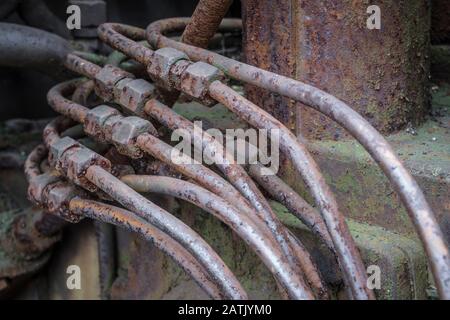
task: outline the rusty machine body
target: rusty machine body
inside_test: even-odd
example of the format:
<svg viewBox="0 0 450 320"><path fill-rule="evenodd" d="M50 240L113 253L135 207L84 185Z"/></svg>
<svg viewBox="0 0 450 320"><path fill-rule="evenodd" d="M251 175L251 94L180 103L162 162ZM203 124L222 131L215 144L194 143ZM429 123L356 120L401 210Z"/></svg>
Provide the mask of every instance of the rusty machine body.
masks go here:
<svg viewBox="0 0 450 320"><path fill-rule="evenodd" d="M450 237L450 42L450 31L443 22L450 13L450 5L441 0L380 1L382 27L368 29L369 4L364 1L242 0L199 0L191 17L156 19L145 28L108 21L105 1L70 0L68 4L80 8L82 28L69 32L63 22L41 1L22 1L0 3L0 20L18 11L26 25L0 21L0 65L34 68L60 81L47 92L47 103L58 115L50 120L8 120L3 126L10 141L3 149L2 186L5 190L5 204L0 215L0 294L4 297L46 299L335 299L450 299L450 262L448 241ZM256 141L234 135L231 143L245 147L245 163L238 163L220 138L229 129L244 130L252 128L259 133ZM268 144L281 152L277 172L256 156L264 146L260 136L271 131ZM176 133L192 142L194 152L181 154L172 136ZM25 142L15 140L22 130L33 136ZM80 283L72 282L71 272L81 275Z"/></svg>

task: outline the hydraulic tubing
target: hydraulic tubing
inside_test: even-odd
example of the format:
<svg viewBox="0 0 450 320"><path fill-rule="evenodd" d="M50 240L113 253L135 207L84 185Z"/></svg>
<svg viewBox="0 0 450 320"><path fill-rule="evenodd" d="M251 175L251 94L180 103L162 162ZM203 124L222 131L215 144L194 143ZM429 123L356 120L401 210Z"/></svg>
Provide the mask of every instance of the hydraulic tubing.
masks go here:
<svg viewBox="0 0 450 320"><path fill-rule="evenodd" d="M143 219L138 217L132 212L114 206L108 205L95 201L77 198L70 201L69 206L70 210L74 213L120 227L139 234L145 239L153 244L159 249L172 258L187 274L191 276L200 287L213 299L223 299L224 297L220 290L215 283L210 280L209 276L203 266L181 245L166 234Z"/></svg>
<svg viewBox="0 0 450 320"><path fill-rule="evenodd" d="M42 236L49 237L53 236L63 229L68 223L62 219L54 215L41 210L34 214L32 221L34 227ZM42 174L40 167L42 162L46 157L48 152L46 147L42 143L33 149L28 156L25 162L24 166L24 170L27 181L29 182L33 179Z"/></svg>
<svg viewBox="0 0 450 320"><path fill-rule="evenodd" d="M277 238L287 257L294 265L298 266L298 256L302 253L295 253L295 247L297 247L297 241L288 243L287 235L283 229L269 205L254 183L240 166L232 163L229 156L223 153L223 147L216 141L207 135L201 132L202 137L206 136L208 141L204 141L204 139L195 135L197 130L193 130L191 122L178 115L168 107L152 99L146 106L146 110L148 114L166 126L169 123L181 123L183 128L189 131L194 139L200 139L203 143L203 147L208 154L214 154L219 168L227 177L236 188L250 201L261 216L265 220L272 232ZM104 24L99 29L99 34L102 39L114 48L127 54L130 54L129 46L139 46L136 42L126 37L127 36L135 39L139 37L140 33L139 29L121 25ZM143 63L151 63L153 52L140 45L140 54L132 54L131 56ZM234 19L230 26L231 30L236 28L236 23ZM162 117L157 113L161 110L168 115ZM173 130L179 127L168 127ZM223 155L222 159L219 158Z"/></svg>
<svg viewBox="0 0 450 320"><path fill-rule="evenodd" d="M232 156L224 149L223 145L201 129L195 126L192 122L181 116L167 106L155 99L151 99L146 104L144 109L147 114L171 130L181 129L186 130L194 141L201 141L202 146L204 153L212 156L215 164L224 175L226 176L233 186L237 189L247 198L257 211L260 216L266 223L280 244L288 258L294 266L298 266L298 258L295 252L296 243L288 240L287 233L279 220L275 215L267 201L262 194L253 181L239 164L236 164Z"/></svg>
<svg viewBox="0 0 450 320"><path fill-rule="evenodd" d="M386 175L399 195L409 214L422 241L430 263L435 282L441 298L450 300L450 261L448 245L432 211L420 187L399 159L387 141L371 124L344 102L321 90L305 83L236 61L206 50L187 45L164 36L164 33L173 30L182 30L189 20L185 18L164 19L148 25L146 36L149 44L156 48L169 46L185 52L193 61L205 61L219 68L232 78L245 82L298 101L322 113L346 129L369 153ZM238 22L225 18L221 26L228 28L231 23L238 27Z"/></svg>
<svg viewBox="0 0 450 320"><path fill-rule="evenodd" d="M273 212L270 206L257 187L240 165L235 164L231 156L223 152L223 146L201 130L193 130L193 124L186 119L180 116L168 107L152 99L146 105L145 110L151 116L167 126L170 123L177 124L190 133L194 139L199 139L208 154L214 154L215 159L218 166L226 176L230 179L232 183L253 205L257 211L267 224L273 234L277 239L288 259L294 267L300 268L299 258L297 255L301 256L301 250L296 254L295 249L298 245L298 241L289 241L287 237L286 231ZM67 66L74 71L81 73L92 79L101 68L75 55L69 55L67 59ZM173 130L179 127L168 127ZM51 100L49 95L49 101L52 106ZM166 115L161 116L161 112ZM203 137L207 137L207 142ZM123 35L119 37L125 38ZM64 111L56 110L64 113ZM197 136L199 132L201 136ZM152 107L152 100L154 106ZM127 41L133 41L128 39Z"/></svg>
<svg viewBox="0 0 450 320"><path fill-rule="evenodd" d="M85 119L87 113L89 109L64 97L73 93L77 87L86 80L74 79L76 80L70 80L57 85L51 88L47 95L47 99L49 104L55 111L64 115L72 119L77 122L83 123Z"/></svg>
<svg viewBox="0 0 450 320"><path fill-rule="evenodd" d="M159 210L163 214L168 216L168 223L172 224L174 233L181 233L179 237L183 237L182 234L190 231L192 237L186 237L187 240L192 242L191 250L193 255L202 257L202 259L198 259L199 262L207 261L215 258L218 265L223 265L224 270L219 269L217 274L213 274L211 270L214 271L214 267L205 266L204 268L210 273L210 279L214 281L221 278L225 284L220 288L225 287L224 296L231 299L234 298L245 297L245 292L243 292L233 274L228 269L214 251L193 231L176 218L171 219L171 215L147 200L148 203L152 205L152 209ZM47 125L44 131L44 141L49 147L59 139L60 139L60 132L68 128L68 126L72 124L72 120L68 121L68 119L63 117L58 117ZM29 176L37 172L32 165L28 165L27 168L31 168ZM117 184L127 188L125 184L117 180ZM231 294L225 290L228 289L227 284L232 287L229 290ZM37 154L33 154L32 159L37 159ZM200 247L200 252L194 251ZM226 274L222 275L222 270ZM238 286L233 285L237 282Z"/></svg>
<svg viewBox="0 0 450 320"><path fill-rule="evenodd" d="M329 249L334 253L334 245L323 219L317 211L299 195L288 185L282 180L274 174L262 175L261 172L262 165L258 163L249 165L249 173L257 182L267 192L276 200L283 204L293 214L315 233L321 239L322 239Z"/></svg>
<svg viewBox="0 0 450 320"><path fill-rule="evenodd" d="M137 40L137 41L145 39L145 31L139 28L116 23L104 23L98 27L98 34L100 39L112 47L124 53L128 56L144 65L148 65L153 55L153 50L133 40Z"/></svg>
<svg viewBox="0 0 450 320"><path fill-rule="evenodd" d="M194 165L174 165L171 160L173 148L148 133L139 136L137 139L137 145L152 155L169 164L181 169L181 172L186 173L191 177L208 186L215 192L222 195L232 203L237 204L241 211L245 213L243 216L254 216L255 213L244 197L226 181L209 169L200 164ZM56 86L57 90L52 89L49 95L49 101L57 101L51 104L54 108L65 115L70 116L69 111L73 109L81 111L75 114L81 114L84 119L87 109L82 106L62 97L62 93L69 94L74 90L73 85L74 81L69 81ZM300 255L299 263L302 269L306 271L308 282L312 284L320 296L324 296L328 293L320 280L319 272L310 258L309 255L305 254L305 250L299 250L298 254ZM256 224L259 230L265 237L274 241L274 248L278 245L273 236L267 228L267 225L258 218L251 222ZM297 247L299 247L298 241L294 239L290 239L291 243L295 241ZM238 204L240 199L242 199L241 205ZM80 86L85 84L81 82Z"/></svg>
<svg viewBox="0 0 450 320"><path fill-rule="evenodd" d="M179 198L189 202L212 214L226 224L240 236L255 252L264 262L268 268L273 272L275 277L293 299L309 300L314 298L312 294L303 281L301 277L291 271L290 266L283 261L282 257L275 253L278 251L273 247L273 242L260 234L258 226L248 217L239 213L237 209L221 198L199 186L183 180L168 177L154 176L140 176L132 175L122 177L121 180L138 192L163 194Z"/></svg>
<svg viewBox="0 0 450 320"><path fill-rule="evenodd" d="M304 146L298 140L284 125L269 114L238 94L232 89L217 80L210 85L209 92L212 97L224 105L234 113L254 127L261 129L272 130L279 130L280 134L280 146L283 152L290 158L294 165L305 181L311 192L321 212L330 234L341 266L347 280L348 284L352 289L353 296L357 299L374 299L373 292L367 288L367 278L365 268L357 248L345 222L344 216L340 212L334 196L325 181L316 163Z"/></svg>
<svg viewBox="0 0 450 320"><path fill-rule="evenodd" d="M233 274L218 255L214 251L199 235L181 221L136 192L99 166L92 166L87 169L86 178L95 185L129 210L134 212L138 215L176 240L192 253L197 260L201 263L210 274L214 276L212 280L218 283L229 299L247 299L247 294Z"/></svg>

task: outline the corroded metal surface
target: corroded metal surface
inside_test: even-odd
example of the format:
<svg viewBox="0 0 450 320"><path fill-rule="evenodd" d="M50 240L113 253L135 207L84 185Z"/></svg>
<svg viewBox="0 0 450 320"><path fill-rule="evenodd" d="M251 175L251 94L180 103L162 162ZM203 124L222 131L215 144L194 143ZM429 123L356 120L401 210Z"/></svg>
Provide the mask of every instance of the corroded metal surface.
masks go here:
<svg viewBox="0 0 450 320"><path fill-rule="evenodd" d="M410 1L406 7L397 1L385 0L377 3L381 11L381 30L371 30L366 27L366 22L369 16L365 11L369 5L363 2L345 1L255 1L245 0L243 4L244 34L244 50L246 62L257 67L309 83L333 95L349 104L369 121L375 128L383 133L389 133L397 131L410 123L416 125L422 122L427 111L429 98L427 82L429 74L429 7L426 0ZM293 130L296 116L298 134L311 138L339 139L346 136L346 132L316 112L302 105L297 110L296 105L284 98L259 90L254 87L249 87L249 95L250 99L270 112Z"/></svg>
<svg viewBox="0 0 450 320"><path fill-rule="evenodd" d="M210 40L214 35L220 24L227 12L233 1L234 0L200 0L192 16L192 20L183 33L181 41L188 44L204 48L207 47Z"/></svg>

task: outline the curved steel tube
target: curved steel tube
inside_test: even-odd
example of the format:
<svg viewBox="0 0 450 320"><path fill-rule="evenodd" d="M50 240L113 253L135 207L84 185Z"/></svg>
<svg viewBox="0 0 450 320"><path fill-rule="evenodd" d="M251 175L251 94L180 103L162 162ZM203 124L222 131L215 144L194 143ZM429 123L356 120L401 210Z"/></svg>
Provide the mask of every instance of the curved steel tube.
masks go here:
<svg viewBox="0 0 450 320"><path fill-rule="evenodd" d="M182 246L176 241L160 230L143 219L138 217L132 212L120 208L94 201L81 199L77 198L70 201L69 206L70 210L77 214L106 223L118 226L139 234L145 239L153 244L159 249L172 258L187 274L191 276L198 285L213 299L222 299L225 297L217 286L210 278L204 267Z"/></svg>
<svg viewBox="0 0 450 320"><path fill-rule="evenodd" d="M64 220L54 215L41 210L40 210L35 213L33 219L30 221L33 223L34 227L42 236L49 237L53 236L63 229L68 223ZM40 168L41 164L46 158L48 151L44 144L40 144L33 149L29 154L25 162L24 166L24 170L27 181L30 182L34 178L42 174L42 172Z"/></svg>
<svg viewBox="0 0 450 320"><path fill-rule="evenodd" d="M168 118L175 119L175 121L166 122L163 116L156 119L161 123L177 123L190 132L193 137L202 141L203 147L210 154L214 154L216 162L221 170L231 181L233 185L241 191L254 206L257 211L265 221L274 235L277 239L286 255L287 259L291 262L293 266L300 268L301 250L296 251L298 241L290 241L283 227L276 217L268 203L254 183L243 169L243 168L236 164L230 155L221 153L220 150L223 150L223 146L201 130L198 132L192 128L193 124L174 112L168 107L156 101L159 106L151 108L147 102L145 110L149 109L148 113L157 112L151 116L157 117L159 110L166 114ZM83 74L90 78L94 77L100 67L74 55L68 55L67 62L67 66L78 72ZM78 109L84 115L86 113L73 103L67 111L61 110L64 114L72 110L75 114ZM59 97L60 105L71 103L66 99ZM51 90L54 97L58 90ZM55 108L59 106L54 103L50 103ZM196 133L201 133L201 137L199 137ZM80 116L80 122L84 120ZM202 138L206 136L208 141ZM49 102L50 100L50 91L49 93ZM119 37L125 38L123 35ZM133 41L128 39L127 41Z"/></svg>
<svg viewBox="0 0 450 320"><path fill-rule="evenodd" d="M170 30L179 30L186 26L189 20L188 18L177 18L157 21L148 26L146 36L149 43L156 48L169 46L185 52L194 61L205 61L221 69L230 77L282 95L300 102L315 109L335 121L349 132L356 140L362 144L390 180L406 208L423 243L431 265L434 278L441 298L450 300L450 261L448 245L432 211L422 191L415 180L404 166L383 136L366 120L345 103L331 95L319 89L299 81L230 59L215 53L181 43L165 37L164 33ZM229 19L225 19L220 27L228 27L231 23L238 27L239 22Z"/></svg>
<svg viewBox="0 0 450 320"><path fill-rule="evenodd" d="M101 67L84 59L80 57L75 54L70 53L65 57L64 64L67 68L88 78L95 78L96 74L100 71Z"/></svg>
<svg viewBox="0 0 450 320"><path fill-rule="evenodd" d="M218 192L234 203L239 200L243 200L241 209L253 217L255 213L244 197L227 182L212 171L201 165L197 166L175 165L177 167L181 167L184 172L202 182L210 186L213 190ZM137 145L141 147L144 151L148 151L160 159L165 161L172 166L171 155L173 148L149 134L144 134L137 138ZM320 297L326 297L327 291L320 279L319 272L310 258L300 247L298 250L299 260L299 264L302 270L304 270L309 283L311 283ZM58 86L58 90L52 90L53 101L58 101L52 104L57 106L58 110L64 114L70 115L68 111L72 109L82 110L76 114L82 113L84 118L86 109L82 106L62 97L61 93L70 94L73 89L73 82L67 82ZM267 226L258 218L253 222L258 225L261 232L267 231ZM296 243L296 247L299 247L299 242L294 239L290 239L291 243ZM272 234L268 233L264 233L266 237L271 238ZM85 84L81 82L80 86Z"/></svg>
<svg viewBox="0 0 450 320"><path fill-rule="evenodd" d="M44 144L39 144L41 145L36 146L29 154L24 164L24 170L27 181L29 181L37 176L41 174L40 165L42 160L44 160L47 154L47 149Z"/></svg>
<svg viewBox="0 0 450 320"><path fill-rule="evenodd" d="M47 149L49 149L50 145L54 143L56 141L60 139L60 134L58 133L62 132L67 129L73 124L73 120L62 116L59 116L47 124L43 132L43 137L44 143Z"/></svg>
<svg viewBox="0 0 450 320"><path fill-rule="evenodd" d="M89 97L93 91L95 86L95 82L92 80L87 80L87 81L80 84L77 87L73 93L72 98L71 100L75 102L84 106L87 106Z"/></svg>
<svg viewBox="0 0 450 320"><path fill-rule="evenodd" d="M64 130L72 124L72 120L63 117L59 117L49 123L44 130L44 140L47 146L49 146L60 138L60 132ZM206 261L209 255L218 259L217 263L220 265L221 261L220 259L205 242L204 250L197 254L199 256L206 255ZM224 280L225 284L225 288L228 281L232 284L237 283L239 284L229 270L224 265L226 277L219 273L217 279L227 279L231 273L231 278ZM235 287L231 287L230 291L236 290L237 292L233 295L229 293L225 295L229 298L245 297L245 292L241 291L240 287L233 286ZM190 230L186 225L183 229L184 224L176 218L173 218L173 226L182 232L186 232L186 229ZM197 240L199 242L197 245L193 245L194 250L202 247L203 241L199 236ZM35 172L31 163L29 162L28 168L30 168L30 174L34 174ZM152 204L153 208L159 208L160 211L170 216L170 215L160 208L148 201L148 203ZM67 103L63 101L59 107L63 109L66 104ZM209 268L205 268L210 272L214 271L214 268ZM126 186L118 180L119 185ZM36 159L36 155L34 153L32 159ZM211 273L211 277L216 274ZM191 230L194 236L195 232ZM73 102L69 101L70 105ZM115 179L115 176L110 176ZM106 175L108 174L105 170ZM171 220L169 216L169 221Z"/></svg>
<svg viewBox="0 0 450 320"><path fill-rule="evenodd" d="M266 222L274 235L277 239L287 256L293 265L299 266L299 261L301 255L300 250L296 250L298 241L290 241L286 233L264 197L254 183L240 166L233 164L231 158L226 155L220 159L223 148L220 144L211 137L202 133L202 136L207 136L206 142L200 137L193 137L194 139L199 138L203 143L203 148L210 154L214 154L219 168L239 191L249 200L258 211ZM140 29L123 25L109 24L105 24L99 27L99 34L102 40L114 48L125 53L130 54L134 58L143 63L151 63L153 52L138 44L125 36L126 35L135 39L142 35ZM184 123L184 129L189 130L193 135L197 131L191 129L192 123L176 114L168 107L161 104L160 108L165 108L167 113L172 113L169 117L176 118L175 123ZM129 47L133 46L141 51L137 53L131 53ZM158 116L153 113L151 106L148 106L148 112L153 118ZM234 30L236 26L235 20L228 26ZM161 118L156 118L159 122L164 124L165 120ZM171 101L169 98L165 100ZM159 104L159 102L153 101Z"/></svg>
<svg viewBox="0 0 450 320"><path fill-rule="evenodd" d="M197 260L201 263L210 274L215 276L213 280L219 284L221 288L228 298L233 299L247 299L247 295L236 278L222 260L206 242L195 232L181 221L136 192L101 167L96 166L92 166L87 169L86 178L129 210L133 211L141 217L166 233L176 240L192 253Z"/></svg>
<svg viewBox="0 0 450 320"><path fill-rule="evenodd" d="M194 141L201 141L202 146L204 153L212 156L215 164L219 169L228 179L234 187L240 191L249 201L254 207L259 215L266 223L281 246L287 257L294 266L299 266L297 254L295 251L296 243L289 240L286 231L257 186L240 165L236 164L232 156L224 149L223 145L200 128L196 129L193 123L180 115L167 106L155 99L151 99L146 104L144 110L147 114L171 130L181 129L186 130Z"/></svg>
<svg viewBox="0 0 450 320"><path fill-rule="evenodd" d="M249 173L257 182L261 186L276 200L283 204L292 213L316 234L321 239L322 239L329 249L333 252L335 252L334 245L323 219L317 211L299 195L288 185L282 180L274 174L272 175L261 175L262 164L251 164L249 167Z"/></svg>
<svg viewBox="0 0 450 320"><path fill-rule="evenodd" d="M232 203L236 203L236 201L243 200L241 209L251 216L254 216L255 212L244 197L226 181L212 171L201 165L197 166L175 165L175 167L181 167L185 173L210 186L213 190L225 195ZM143 149L172 165L171 158L172 147L149 134L144 134L137 138L137 145ZM86 109L82 106L62 97L63 92L68 96L73 89L73 82L67 82L57 86L57 90L52 90L52 101L58 101L51 104L56 106L58 111L71 117L69 111L73 109L80 110L77 114L82 113L84 118ZM306 275L309 283L312 283L316 292L322 297L327 296L327 291L320 280L319 272L312 261L309 256L305 254L305 250L299 250L298 254L300 255L299 263L302 269L307 271ZM272 235L264 222L257 218L254 222L267 238L272 239ZM294 239L290 239L291 243L295 241L297 247L299 246L298 241ZM72 118L81 122L79 115L78 119ZM275 241L275 246L279 245ZM85 84L81 83L79 87Z"/></svg>
<svg viewBox="0 0 450 320"><path fill-rule="evenodd" d="M304 146L298 140L283 124L251 102L238 94L232 89L217 80L210 85L209 92L213 98L223 104L234 113L244 120L256 128L270 130L279 130L280 134L280 146L284 153L288 155L297 170L302 176L310 190L321 212L330 234L333 240L334 246L341 266L345 275L344 279L349 279L348 284L352 289L353 296L357 299L370 299L374 298L373 292L367 287L367 280L366 271L358 250L345 222L344 216L340 212L337 203L331 191L325 182L316 163Z"/></svg>
<svg viewBox="0 0 450 320"><path fill-rule="evenodd" d="M63 82L51 88L47 95L47 99L49 104L55 111L64 115L78 122L83 123L85 119L87 113L89 109L64 97L72 94L78 86L87 80L80 79L76 79Z"/></svg>
<svg viewBox="0 0 450 320"><path fill-rule="evenodd" d="M141 40L145 39L145 32L143 29L117 23L104 23L98 27L98 34L100 39L115 49L120 51L135 60L145 65L149 64L151 59L153 56L153 50L133 40Z"/></svg>
<svg viewBox="0 0 450 320"><path fill-rule="evenodd" d="M268 268L283 287L288 293L290 297L296 299L309 300L314 298L310 290L299 276L292 271L289 265L285 263L279 253L273 250L273 242L268 238L261 235L259 228L253 221L246 216L241 214L236 208L221 198L201 187L183 180L168 177L156 176L141 176L132 175L122 177L121 180L136 191L145 193L149 192L173 196L189 202L212 214L227 225L239 235L247 243L264 262Z"/></svg>

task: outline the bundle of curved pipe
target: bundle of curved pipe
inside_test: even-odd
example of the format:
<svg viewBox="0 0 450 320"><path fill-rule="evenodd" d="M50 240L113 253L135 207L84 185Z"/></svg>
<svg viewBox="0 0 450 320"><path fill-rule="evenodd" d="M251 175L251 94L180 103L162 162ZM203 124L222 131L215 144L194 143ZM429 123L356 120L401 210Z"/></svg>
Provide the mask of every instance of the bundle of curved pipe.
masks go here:
<svg viewBox="0 0 450 320"><path fill-rule="evenodd" d="M307 147L279 121L237 92L227 82L231 80L254 85L305 104L335 121L344 128L367 150L389 179L405 206L424 246L439 294L442 299L450 299L450 268L448 247L437 221L420 188L386 141L367 121L342 101L310 85L239 62L205 49L210 38L217 32L241 30L241 20L223 19L230 1L201 1L192 18L174 18L154 22L145 30L121 24L107 23L100 26L98 32L100 39L117 51L102 65L88 61L88 56L69 52L64 61L65 67L83 77L63 82L48 92L48 104L61 115L44 129L44 145L38 147L29 157L26 166L26 174L29 180L29 199L48 212L72 223L89 218L115 225L138 233L168 255L186 271L212 299L247 299L248 295L236 277L209 244L185 223L144 196L148 193L166 195L187 201L199 207L224 223L253 250L273 275L282 296L291 299L328 299L330 294L315 263L301 241L283 225L273 211L261 190L282 203L316 235L334 253L350 299L374 299L375 295L367 286L366 269L335 198ZM257 163L244 167L236 163L221 143L202 130L196 130L193 123L170 108L180 95L208 106L220 103L255 129L280 130L280 151L290 160L307 185L314 203L309 204L276 175L262 175L263 164ZM186 157L184 162L172 162L173 147L165 142L159 126L170 130L183 129L194 139L201 141L201 148L215 163L214 169ZM137 161L161 163L171 168L146 175L136 175L132 164ZM64 133L77 124L81 124L85 134L100 145L86 144L83 139L77 140ZM139 68L126 69L121 61L131 59L139 64ZM183 31L181 42L165 36ZM111 153L120 154L130 160L126 165ZM219 6L205 7L220 2Z"/></svg>

